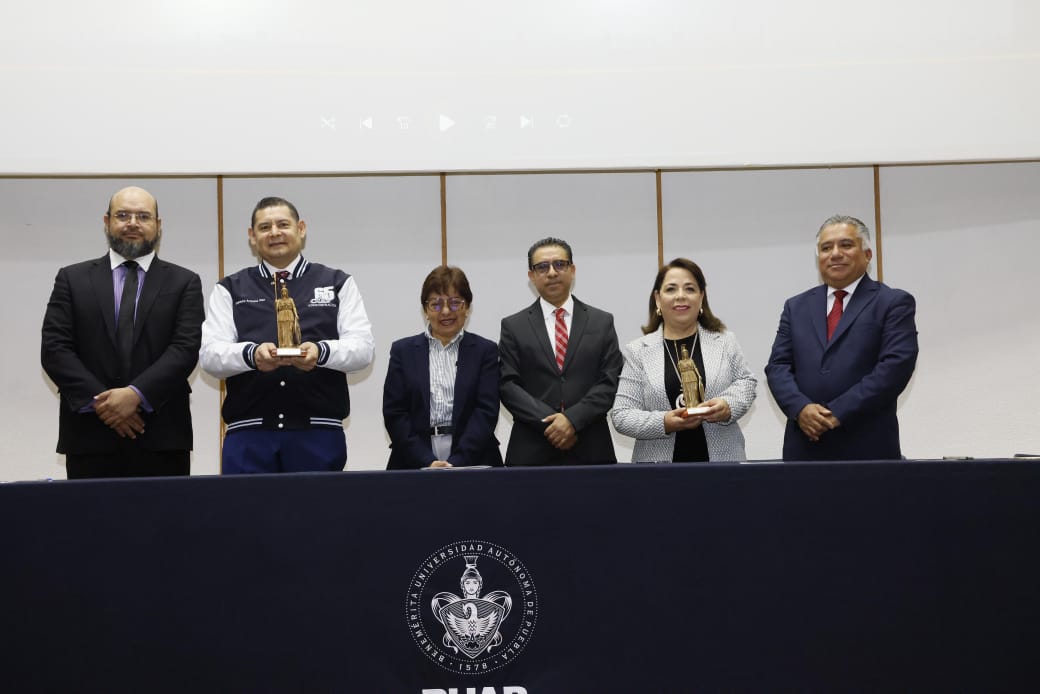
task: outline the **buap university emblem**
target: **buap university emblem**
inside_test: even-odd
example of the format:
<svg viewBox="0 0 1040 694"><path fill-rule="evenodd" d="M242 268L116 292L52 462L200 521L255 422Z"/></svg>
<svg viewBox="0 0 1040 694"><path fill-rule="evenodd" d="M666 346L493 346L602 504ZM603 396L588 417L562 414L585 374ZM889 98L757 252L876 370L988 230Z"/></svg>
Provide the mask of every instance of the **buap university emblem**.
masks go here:
<svg viewBox="0 0 1040 694"><path fill-rule="evenodd" d="M460 541L443 547L429 556L420 566L410 583L406 601L406 619L412 637L425 655L442 667L456 673L481 674L505 665L517 657L529 641L537 618L537 594L529 572L516 556L498 545L484 541Z"/></svg>

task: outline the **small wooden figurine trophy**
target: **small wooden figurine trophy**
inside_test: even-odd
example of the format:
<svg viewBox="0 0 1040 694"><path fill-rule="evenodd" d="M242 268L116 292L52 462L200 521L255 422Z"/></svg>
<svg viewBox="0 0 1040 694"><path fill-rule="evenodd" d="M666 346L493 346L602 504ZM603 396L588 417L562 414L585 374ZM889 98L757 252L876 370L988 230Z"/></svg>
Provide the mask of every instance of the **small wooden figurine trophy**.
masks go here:
<svg viewBox="0 0 1040 694"><path fill-rule="evenodd" d="M690 356L686 345L682 345L681 358L676 365L680 377L684 400L687 407L687 414L700 414L706 412L711 408L696 406L704 401L705 397L703 382L695 363Z"/></svg>
<svg viewBox="0 0 1040 694"><path fill-rule="evenodd" d="M289 295L285 280L281 279L280 297L278 287L278 279L275 283L275 303L277 323L278 346L276 350L276 356L299 356L303 353L300 347L301 337L298 314L295 303Z"/></svg>

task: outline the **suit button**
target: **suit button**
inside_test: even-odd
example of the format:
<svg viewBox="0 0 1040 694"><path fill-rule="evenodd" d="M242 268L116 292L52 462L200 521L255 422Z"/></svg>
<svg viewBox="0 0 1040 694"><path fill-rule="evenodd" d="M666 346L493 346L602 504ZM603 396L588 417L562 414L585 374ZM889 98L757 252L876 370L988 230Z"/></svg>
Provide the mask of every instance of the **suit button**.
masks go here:
<svg viewBox="0 0 1040 694"><path fill-rule="evenodd" d="M279 429L281 429L285 426L284 425L283 423L279 423L278 426Z"/></svg>
<svg viewBox="0 0 1040 694"><path fill-rule="evenodd" d="M281 381L279 385L282 387L283 387L287 384L283 381Z"/></svg>
<svg viewBox="0 0 1040 694"><path fill-rule="evenodd" d="M278 416L279 419L284 419L284 414L282 413L281 412Z"/></svg>

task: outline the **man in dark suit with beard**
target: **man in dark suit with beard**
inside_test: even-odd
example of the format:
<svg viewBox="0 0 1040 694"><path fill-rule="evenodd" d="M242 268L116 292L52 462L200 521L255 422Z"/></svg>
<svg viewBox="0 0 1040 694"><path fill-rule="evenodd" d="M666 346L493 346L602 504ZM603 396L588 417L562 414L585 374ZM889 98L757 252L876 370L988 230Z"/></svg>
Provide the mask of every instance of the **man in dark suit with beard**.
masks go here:
<svg viewBox="0 0 1040 694"><path fill-rule="evenodd" d="M57 275L43 321L41 359L44 370L59 389L60 401L58 452L66 455L68 478L174 475L189 475L192 434L188 378L197 363L204 314L200 278L196 273L158 258L156 252L163 231L155 198L141 188L129 187L114 193L103 220L110 251L105 256L62 268Z"/></svg>
<svg viewBox="0 0 1040 694"><path fill-rule="evenodd" d="M616 457L606 416L614 401L623 362L611 314L586 304L570 295L576 272L570 245L561 239L547 238L536 242L528 252L528 277L541 297L530 306L502 320L499 349L501 362L500 400L514 418L505 460L505 465L566 465L616 463Z"/></svg>

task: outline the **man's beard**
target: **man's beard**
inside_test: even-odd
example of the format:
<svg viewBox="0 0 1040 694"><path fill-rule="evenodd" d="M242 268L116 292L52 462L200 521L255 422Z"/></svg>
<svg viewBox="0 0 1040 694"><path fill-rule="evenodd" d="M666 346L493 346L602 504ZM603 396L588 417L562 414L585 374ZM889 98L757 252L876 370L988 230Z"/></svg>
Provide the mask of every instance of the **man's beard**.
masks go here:
<svg viewBox="0 0 1040 694"><path fill-rule="evenodd" d="M107 229L106 234L111 249L126 259L136 259L153 251L159 239L158 235L153 239L143 239L139 241L132 242L112 235Z"/></svg>

